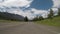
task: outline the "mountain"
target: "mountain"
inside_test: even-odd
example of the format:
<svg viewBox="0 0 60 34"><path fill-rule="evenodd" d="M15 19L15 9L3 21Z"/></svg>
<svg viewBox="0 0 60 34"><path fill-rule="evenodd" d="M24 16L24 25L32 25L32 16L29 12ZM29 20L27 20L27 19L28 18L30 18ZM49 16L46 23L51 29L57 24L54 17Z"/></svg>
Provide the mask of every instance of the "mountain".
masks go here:
<svg viewBox="0 0 60 34"><path fill-rule="evenodd" d="M20 20L18 21L23 20L24 20L24 17L20 15L8 13L9 12L0 12L0 19L12 20Z"/></svg>

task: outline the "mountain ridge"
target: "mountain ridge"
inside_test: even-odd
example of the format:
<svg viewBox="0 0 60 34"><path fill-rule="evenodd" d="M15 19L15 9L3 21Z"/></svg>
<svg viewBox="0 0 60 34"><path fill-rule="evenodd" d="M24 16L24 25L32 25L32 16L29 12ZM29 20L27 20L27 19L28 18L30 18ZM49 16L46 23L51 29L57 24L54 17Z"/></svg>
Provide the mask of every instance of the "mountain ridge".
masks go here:
<svg viewBox="0 0 60 34"><path fill-rule="evenodd" d="M24 17L20 15L8 13L9 12L0 12L0 19L12 20L20 20L18 21L23 20L24 20Z"/></svg>

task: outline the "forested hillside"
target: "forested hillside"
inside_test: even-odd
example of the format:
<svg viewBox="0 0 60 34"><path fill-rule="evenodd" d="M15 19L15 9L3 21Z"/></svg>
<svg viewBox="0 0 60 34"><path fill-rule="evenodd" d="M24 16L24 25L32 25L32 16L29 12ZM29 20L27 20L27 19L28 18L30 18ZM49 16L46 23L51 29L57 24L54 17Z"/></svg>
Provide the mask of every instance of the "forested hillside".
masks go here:
<svg viewBox="0 0 60 34"><path fill-rule="evenodd" d="M18 21L23 20L24 20L24 17L20 15L8 13L9 12L0 12L0 19L11 20L20 20Z"/></svg>

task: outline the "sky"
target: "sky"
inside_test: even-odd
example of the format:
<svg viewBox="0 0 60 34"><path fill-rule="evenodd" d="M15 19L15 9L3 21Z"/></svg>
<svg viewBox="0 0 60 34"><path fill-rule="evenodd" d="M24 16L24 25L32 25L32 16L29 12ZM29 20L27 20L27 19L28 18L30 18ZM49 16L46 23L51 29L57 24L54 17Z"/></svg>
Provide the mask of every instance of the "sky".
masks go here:
<svg viewBox="0 0 60 34"><path fill-rule="evenodd" d="M26 16L30 19L34 18L36 15L40 15L38 16L42 15L45 19L49 13L49 9L53 9L55 15L57 15L58 8L60 8L60 0L0 0L0 11L3 12L7 12L15 14L21 15L25 17Z"/></svg>

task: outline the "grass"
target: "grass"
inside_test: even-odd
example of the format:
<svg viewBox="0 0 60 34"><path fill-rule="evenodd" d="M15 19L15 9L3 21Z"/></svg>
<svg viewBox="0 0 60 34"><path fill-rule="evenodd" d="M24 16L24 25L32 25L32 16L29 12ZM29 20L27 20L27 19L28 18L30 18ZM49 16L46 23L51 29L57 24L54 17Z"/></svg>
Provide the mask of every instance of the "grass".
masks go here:
<svg viewBox="0 0 60 34"><path fill-rule="evenodd" d="M12 23L16 22L20 22L22 21L17 21L5 20L1 20L0 18L0 23Z"/></svg>
<svg viewBox="0 0 60 34"><path fill-rule="evenodd" d="M56 26L60 27L60 16L56 17L52 18L54 19L47 19L40 21L34 22L36 23L45 25ZM5 23L5 22L9 23L16 22L20 22L22 21L17 21L5 20L0 20L0 23Z"/></svg>
<svg viewBox="0 0 60 34"><path fill-rule="evenodd" d="M56 17L52 18L54 19L46 19L41 21L37 21L36 23L41 24L53 26L57 26L60 27L60 16Z"/></svg>

